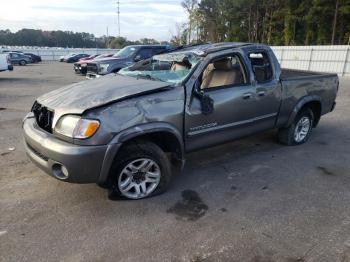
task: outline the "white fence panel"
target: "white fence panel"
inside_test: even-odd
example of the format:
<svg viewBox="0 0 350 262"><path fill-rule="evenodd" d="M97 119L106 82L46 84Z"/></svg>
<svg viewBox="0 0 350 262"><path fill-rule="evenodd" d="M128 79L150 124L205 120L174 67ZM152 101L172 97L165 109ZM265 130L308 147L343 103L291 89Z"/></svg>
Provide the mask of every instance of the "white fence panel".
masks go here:
<svg viewBox="0 0 350 262"><path fill-rule="evenodd" d="M341 76L350 76L350 46L273 46L272 48L283 68L295 69L312 71L319 72L325 72L336 73Z"/></svg>

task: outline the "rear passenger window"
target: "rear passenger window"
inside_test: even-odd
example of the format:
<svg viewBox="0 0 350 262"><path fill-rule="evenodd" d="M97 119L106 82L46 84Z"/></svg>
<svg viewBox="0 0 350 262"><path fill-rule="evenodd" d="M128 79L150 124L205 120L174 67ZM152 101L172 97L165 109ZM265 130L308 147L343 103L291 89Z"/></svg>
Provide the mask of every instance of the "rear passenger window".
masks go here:
<svg viewBox="0 0 350 262"><path fill-rule="evenodd" d="M220 58L213 61L206 67L202 74L201 89L208 90L212 88L234 86L242 85L246 83L246 78L244 70L241 61L237 55L231 55L229 56Z"/></svg>
<svg viewBox="0 0 350 262"><path fill-rule="evenodd" d="M257 52L255 53L251 53L249 54L249 58L251 62L253 73L254 71L256 81L259 83L267 82L273 79L273 73L271 63L267 53L263 52Z"/></svg>

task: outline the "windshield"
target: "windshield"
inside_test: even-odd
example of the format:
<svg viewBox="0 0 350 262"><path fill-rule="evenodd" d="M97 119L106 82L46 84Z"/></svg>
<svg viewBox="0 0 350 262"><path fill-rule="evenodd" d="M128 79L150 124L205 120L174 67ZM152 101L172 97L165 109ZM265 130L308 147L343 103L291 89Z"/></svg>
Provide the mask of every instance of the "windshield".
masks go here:
<svg viewBox="0 0 350 262"><path fill-rule="evenodd" d="M182 82L190 73L201 60L201 58L193 53L178 52L176 53L172 53L157 55L150 59L139 62L132 66L123 69L119 71L119 74L139 78L146 78L146 79L162 81L177 84Z"/></svg>
<svg viewBox="0 0 350 262"><path fill-rule="evenodd" d="M132 55L137 51L137 48L130 46L128 47L126 47L117 52L113 57L124 58L130 57Z"/></svg>

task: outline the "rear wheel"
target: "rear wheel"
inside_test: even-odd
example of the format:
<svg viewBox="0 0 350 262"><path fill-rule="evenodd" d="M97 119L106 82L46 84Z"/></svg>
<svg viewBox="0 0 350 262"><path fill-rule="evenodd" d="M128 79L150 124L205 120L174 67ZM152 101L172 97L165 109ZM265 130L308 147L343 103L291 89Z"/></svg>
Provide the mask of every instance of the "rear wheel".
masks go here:
<svg viewBox="0 0 350 262"><path fill-rule="evenodd" d="M25 60L22 60L18 63L22 66L25 66L27 64Z"/></svg>
<svg viewBox="0 0 350 262"><path fill-rule="evenodd" d="M278 134L278 138L280 143L292 146L295 145L299 145L305 143L309 138L312 132L312 130L314 122L314 115L312 110L308 108L306 108L301 111L300 111L295 119L292 124L288 127L279 129Z"/></svg>
<svg viewBox="0 0 350 262"><path fill-rule="evenodd" d="M126 146L116 160L111 169L110 178L109 198L113 199L117 198L138 199L145 198L159 194L165 191L170 184L171 172L171 165L169 160L165 153L158 146L153 143L144 141L140 141Z"/></svg>

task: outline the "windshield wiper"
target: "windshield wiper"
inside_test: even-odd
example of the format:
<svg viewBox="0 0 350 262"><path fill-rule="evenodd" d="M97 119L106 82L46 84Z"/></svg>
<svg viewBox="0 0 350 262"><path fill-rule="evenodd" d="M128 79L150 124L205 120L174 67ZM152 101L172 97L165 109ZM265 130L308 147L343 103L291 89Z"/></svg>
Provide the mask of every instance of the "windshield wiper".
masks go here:
<svg viewBox="0 0 350 262"><path fill-rule="evenodd" d="M135 78L139 79L140 78L152 80L156 81L160 81L164 82L165 81L157 77L153 76L149 74L139 74L135 76L137 77Z"/></svg>

